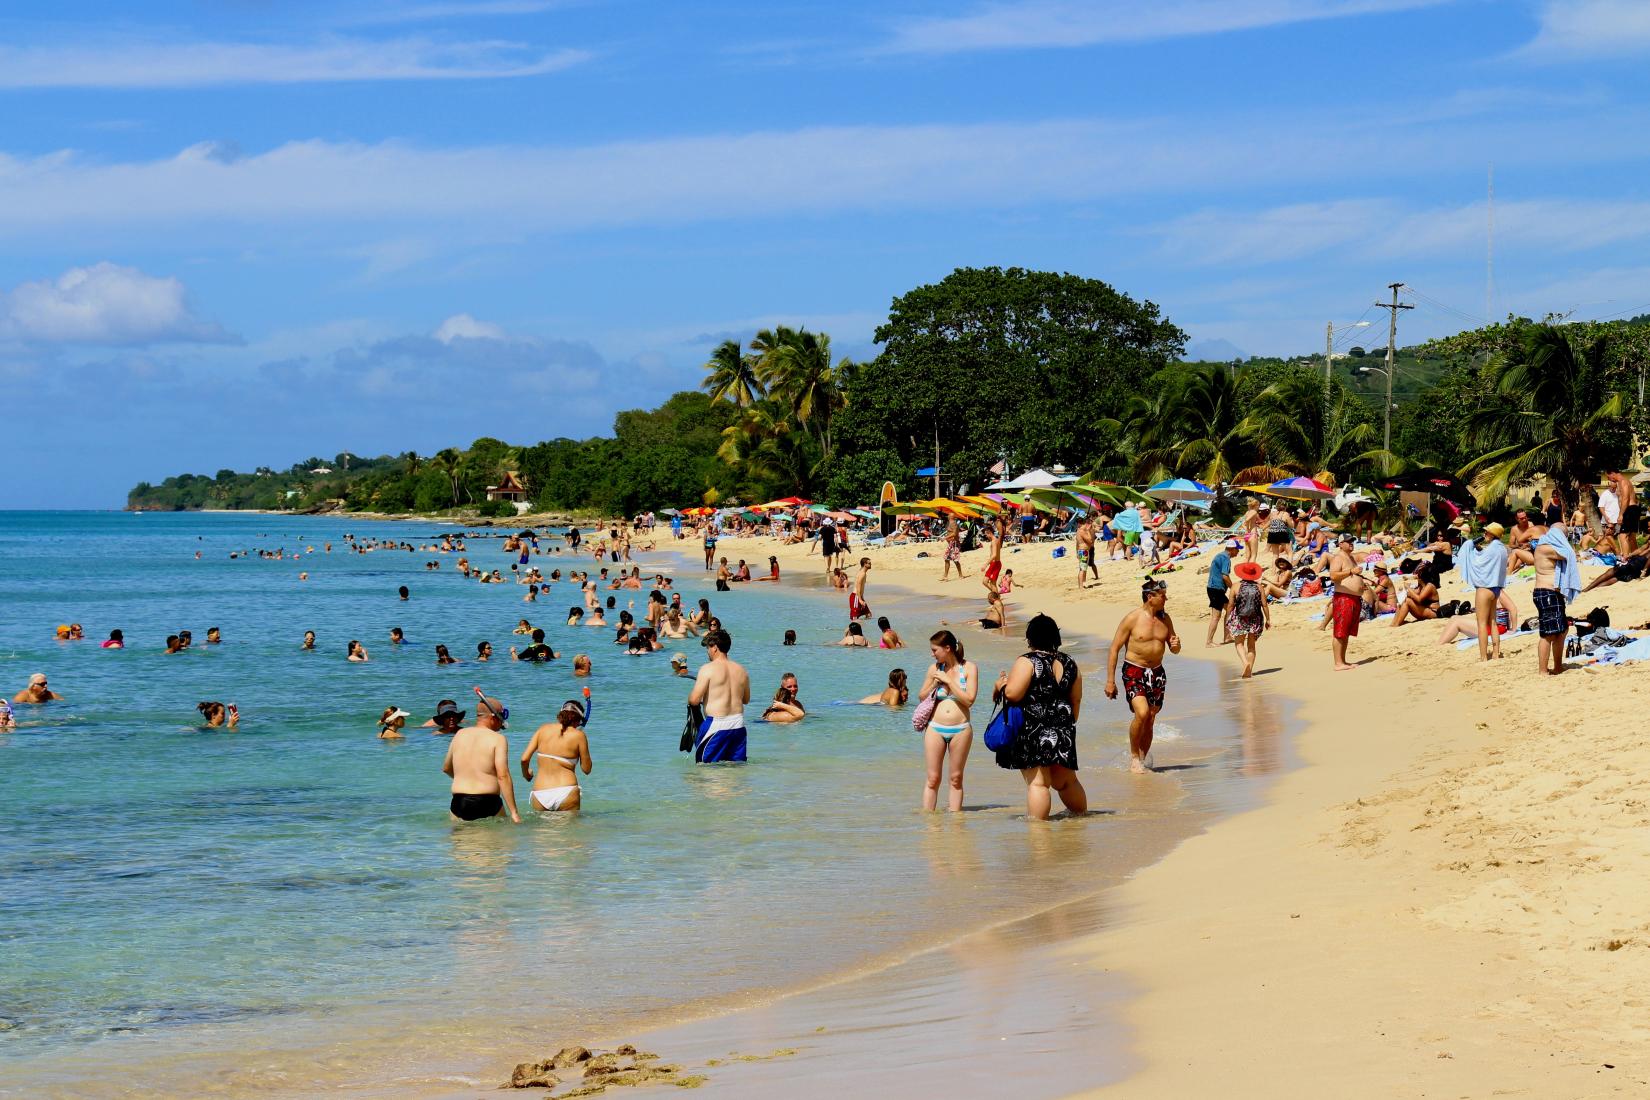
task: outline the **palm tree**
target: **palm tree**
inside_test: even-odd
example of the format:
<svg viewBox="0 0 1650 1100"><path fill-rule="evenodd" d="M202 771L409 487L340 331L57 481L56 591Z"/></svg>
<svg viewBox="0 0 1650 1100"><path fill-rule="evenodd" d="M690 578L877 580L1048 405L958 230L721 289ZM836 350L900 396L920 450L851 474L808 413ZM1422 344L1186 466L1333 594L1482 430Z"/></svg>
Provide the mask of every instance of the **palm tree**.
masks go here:
<svg viewBox="0 0 1650 1100"><path fill-rule="evenodd" d="M1178 369L1153 398L1133 397L1122 417L1110 424L1119 431L1133 456L1134 476L1151 482L1167 476L1190 477L1214 486L1230 480L1253 460L1254 447L1245 433L1233 375L1223 364Z"/></svg>
<svg viewBox="0 0 1650 1100"><path fill-rule="evenodd" d="M403 453L401 457L406 475L410 478L415 478L423 467L423 460L414 450Z"/></svg>
<svg viewBox="0 0 1650 1100"><path fill-rule="evenodd" d="M725 429L717 454L727 464L740 470L745 477L787 492L800 492L819 465L819 454L815 443L805 432L797 430L781 404L770 399L746 409L738 422Z"/></svg>
<svg viewBox="0 0 1650 1100"><path fill-rule="evenodd" d="M1581 489L1594 483L1601 470L1624 460L1632 445L1627 420L1629 396L1607 376L1611 335L1597 336L1577 352L1563 331L1551 325L1535 325L1515 352L1490 359L1482 370L1492 394L1468 415L1465 434L1472 445L1485 451L1459 471L1459 477L1473 480L1475 494L1482 502L1502 499L1513 481L1544 474L1561 484L1569 502L1583 499Z"/></svg>
<svg viewBox="0 0 1650 1100"><path fill-rule="evenodd" d="M452 506L457 507L459 500L459 490L466 468L465 455L453 448L445 448L432 457L436 465L448 477L451 487Z"/></svg>
<svg viewBox="0 0 1650 1100"><path fill-rule="evenodd" d="M1274 480L1278 472L1309 476L1330 486L1337 484L1337 475L1344 475L1360 464L1372 463L1386 473L1399 467L1399 460L1383 449L1364 450L1377 436L1373 422L1358 415L1364 411L1358 399L1341 387L1336 387L1326 401L1322 382L1310 374L1295 374L1270 385L1257 394L1241 426L1242 432L1258 446L1262 465L1236 472L1234 481Z"/></svg>
<svg viewBox="0 0 1650 1100"><path fill-rule="evenodd" d="M720 343L704 366L708 374L701 387L714 398L730 400L741 407L750 407L765 394L756 370L756 360L752 357L744 355L738 341L729 339Z"/></svg>

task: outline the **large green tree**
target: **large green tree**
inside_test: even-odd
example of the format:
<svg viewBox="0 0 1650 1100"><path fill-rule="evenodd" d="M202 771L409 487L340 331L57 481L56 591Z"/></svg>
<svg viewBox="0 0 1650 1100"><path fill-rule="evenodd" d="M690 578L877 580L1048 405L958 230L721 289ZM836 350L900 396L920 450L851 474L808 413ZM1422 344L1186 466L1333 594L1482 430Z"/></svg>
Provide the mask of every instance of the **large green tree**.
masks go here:
<svg viewBox="0 0 1650 1100"><path fill-rule="evenodd" d="M1100 281L1071 275L992 267L957 270L938 283L920 287L894 300L888 321L874 335L884 349L878 360L861 366L836 429L838 450L890 449L909 467L929 464L937 441L943 464L964 480L976 480L1001 456L1019 467L1060 463L1086 469L1111 448L1107 422L1120 416L1131 393L1180 354L1186 337L1149 302L1137 302Z"/></svg>

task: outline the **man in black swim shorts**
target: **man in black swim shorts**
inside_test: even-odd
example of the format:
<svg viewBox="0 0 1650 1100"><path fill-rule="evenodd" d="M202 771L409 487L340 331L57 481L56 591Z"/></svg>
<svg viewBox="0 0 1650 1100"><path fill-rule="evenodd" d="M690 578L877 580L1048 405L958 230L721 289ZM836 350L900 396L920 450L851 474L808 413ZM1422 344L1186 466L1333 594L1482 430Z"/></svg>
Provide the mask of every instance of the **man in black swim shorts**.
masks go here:
<svg viewBox="0 0 1650 1100"><path fill-rule="evenodd" d="M456 821L472 821L501 816L507 811L512 821L519 823L508 757L508 743L502 732L509 714L508 708L495 698L481 698L475 725L461 729L453 736L443 766L443 772L452 778L450 813Z"/></svg>

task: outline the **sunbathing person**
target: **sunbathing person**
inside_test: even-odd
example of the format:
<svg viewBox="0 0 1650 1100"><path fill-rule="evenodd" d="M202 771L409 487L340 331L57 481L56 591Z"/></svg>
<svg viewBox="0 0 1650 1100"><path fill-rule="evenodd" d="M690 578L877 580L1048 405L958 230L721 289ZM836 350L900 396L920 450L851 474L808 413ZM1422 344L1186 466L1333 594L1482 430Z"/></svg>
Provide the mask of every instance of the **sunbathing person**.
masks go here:
<svg viewBox="0 0 1650 1100"><path fill-rule="evenodd" d="M1435 567L1430 563L1424 563L1414 571L1414 589L1404 596L1403 602L1397 606L1395 616L1391 626L1395 628L1403 625L1406 619L1437 619L1439 596Z"/></svg>

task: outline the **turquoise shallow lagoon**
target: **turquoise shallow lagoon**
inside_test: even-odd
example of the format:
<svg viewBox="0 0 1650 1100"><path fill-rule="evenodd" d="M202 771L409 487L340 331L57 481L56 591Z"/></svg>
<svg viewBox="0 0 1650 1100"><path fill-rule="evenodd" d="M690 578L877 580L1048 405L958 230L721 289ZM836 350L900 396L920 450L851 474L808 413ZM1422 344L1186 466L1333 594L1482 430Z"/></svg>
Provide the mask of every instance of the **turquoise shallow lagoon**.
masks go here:
<svg viewBox="0 0 1650 1100"><path fill-rule="evenodd" d="M1227 795L1186 802L1184 780L1146 811L1043 827L1029 858L1020 783L975 746L965 827L939 829L917 812L921 756L906 713L841 704L879 689L896 665L920 675L938 608L918 598L874 600L918 648L901 652L836 649L844 618L840 599L809 576L717 594L696 565L659 553L643 565L672 570L687 602L710 597L764 700L785 670L798 672L811 717L796 727L752 726L750 765L699 769L675 750L689 681L670 677L665 653L632 659L612 644L612 630L562 626L577 593L565 582L532 606L517 585L481 586L457 576L454 554L344 551L343 533L427 544L439 528L429 524L263 515L0 513L0 685L10 694L42 670L66 702L21 710L18 730L0 736L0 1027L0 1094L106 1094L108 1060L122 1064L122 1091L205 1094L459 1080L552 1037L601 1035L840 975L1096 889L1124 870L1132 829L1154 829L1153 815L1204 815ZM424 719L443 696L471 704L476 683L510 705L512 750L586 682L594 692L594 771L577 817L530 815L518 773L524 825L451 826L440 764L446 743L410 726L405 743L375 740L376 715L393 703ZM1172 716L1183 754L1210 762L1205 784L1242 778L1276 750L1251 742L1278 717L1250 714L1242 730L1224 713L1214 672L1186 663ZM435 642L467 659L484 638L504 657L522 616L543 625L562 659L545 668L503 661L436 667ZM1097 793L1116 781L1122 710L1084 723L1083 760ZM238 702L244 719L238 733L201 730L193 705L202 698ZM988 679L1018 647L974 633L968 640ZM509 570L496 539L470 541L471 563ZM300 560L229 559L231 550L280 548ZM165 634L192 629L195 650L166 657ZM58 622L82 622L88 640L62 644L52 637ZM569 658L591 653L596 675L575 681ZM549 551L534 560L545 572L581 560ZM350 638L370 647L370 664L343 660ZM97 644L118 626L129 648L107 652ZM1072 650L1089 670L1100 657L1080 641ZM318 633L318 652L298 650L304 629ZM203 644L208 626L222 628L222 646ZM781 647L784 629L797 629L803 645ZM404 628L409 645L389 645L392 626Z"/></svg>

